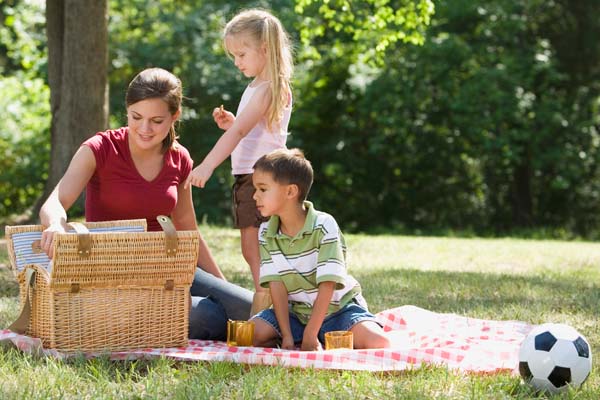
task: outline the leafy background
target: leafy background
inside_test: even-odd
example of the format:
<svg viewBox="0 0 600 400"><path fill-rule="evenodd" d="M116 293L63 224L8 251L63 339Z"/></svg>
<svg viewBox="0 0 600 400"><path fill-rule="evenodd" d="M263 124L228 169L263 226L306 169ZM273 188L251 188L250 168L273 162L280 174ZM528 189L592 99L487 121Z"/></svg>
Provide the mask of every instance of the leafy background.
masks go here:
<svg viewBox="0 0 600 400"><path fill-rule="evenodd" d="M290 32L295 44L294 108L288 145L302 147L315 167L316 177L311 197L317 207L334 213L346 231L484 234L543 232L545 236L598 238L600 234L600 177L598 167L600 140L600 42L594 39L600 31L600 4L594 0L571 2L566 0L344 1L281 0L244 2L142 0L109 0L109 65L111 128L125 124L124 90L137 71L149 66L167 67L182 78L186 99L183 120L179 128L180 139L199 163L221 134L210 116L210 109L221 104L234 110L246 82L222 51L219 34L224 22L240 9L256 5L273 10ZM48 99L43 1L5 0L0 3L0 111L0 217L5 220L28 210L41 194L47 171L50 121ZM193 189L198 219L215 224L229 223L230 165L226 161L203 190Z"/></svg>

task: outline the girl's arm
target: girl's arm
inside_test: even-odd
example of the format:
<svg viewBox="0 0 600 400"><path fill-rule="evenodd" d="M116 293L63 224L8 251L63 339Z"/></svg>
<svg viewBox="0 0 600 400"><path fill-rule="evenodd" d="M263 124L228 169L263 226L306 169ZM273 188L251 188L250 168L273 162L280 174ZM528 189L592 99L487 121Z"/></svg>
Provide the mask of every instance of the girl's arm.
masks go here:
<svg viewBox="0 0 600 400"><path fill-rule="evenodd" d="M236 118L231 127L222 135L208 155L204 159L201 164L192 171L185 182L185 188L191 184L203 188L217 166L218 166L230 155L241 140L265 115L271 102L271 98L270 85L262 85L257 90L250 100L248 104Z"/></svg>
<svg viewBox="0 0 600 400"><path fill-rule="evenodd" d="M41 208L39 214L42 225L48 227L42 232L41 245L42 249L52 258L51 252L53 239L55 232L64 232L67 219L66 211L70 208L77 199L91 178L96 168L96 162L95 157L91 149L86 146L81 146L74 155L67 170L59 182Z"/></svg>
<svg viewBox="0 0 600 400"><path fill-rule="evenodd" d="M178 188L178 198L176 206L172 212L171 217L174 225L177 230L197 230L196 217L192 201L191 186L186 188L181 183ZM207 244L200 233L200 238L198 258L198 265L207 272L212 274L217 277L225 280L223 273L219 268L214 259Z"/></svg>

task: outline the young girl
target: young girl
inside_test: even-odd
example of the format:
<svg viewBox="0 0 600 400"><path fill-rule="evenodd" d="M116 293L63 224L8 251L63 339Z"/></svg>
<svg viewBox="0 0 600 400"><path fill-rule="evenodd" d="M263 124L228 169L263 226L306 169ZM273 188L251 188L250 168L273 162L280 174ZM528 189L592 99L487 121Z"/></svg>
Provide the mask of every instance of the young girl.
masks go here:
<svg viewBox="0 0 600 400"><path fill-rule="evenodd" d="M232 173L235 178L232 196L235 226L240 229L242 253L251 270L256 290L252 312L259 312L260 303L268 303L268 293L259 284L259 271L260 261L258 241L258 228L264 220L257 209L253 196L252 176L254 163L262 156L276 149L285 148L292 103L290 81L293 67L290 43L286 32L278 19L266 11L253 9L242 12L234 17L225 27L223 38L224 46L228 54L233 58L235 65L245 76L253 79L243 93L236 115L220 107L213 110L213 117L218 126L225 132L199 166L193 170L186 181L186 186L190 184L203 188L215 169L230 155L232 159Z"/></svg>

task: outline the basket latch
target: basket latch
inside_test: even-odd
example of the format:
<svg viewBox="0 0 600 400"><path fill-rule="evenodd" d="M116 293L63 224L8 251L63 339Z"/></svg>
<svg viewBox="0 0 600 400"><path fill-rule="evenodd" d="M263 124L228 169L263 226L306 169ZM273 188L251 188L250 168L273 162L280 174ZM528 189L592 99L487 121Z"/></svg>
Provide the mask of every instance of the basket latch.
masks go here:
<svg viewBox="0 0 600 400"><path fill-rule="evenodd" d="M164 290L173 290L175 285L174 286L174 281L173 279L170 279L166 280L164 288L166 289Z"/></svg>
<svg viewBox="0 0 600 400"><path fill-rule="evenodd" d="M82 257L89 257L91 249L91 240L90 236L89 231L86 226L81 223L75 222L71 222L66 224L73 229L77 233L78 239L78 254Z"/></svg>
<svg viewBox="0 0 600 400"><path fill-rule="evenodd" d="M78 283L71 283L70 290L71 293L78 293L80 290L80 284Z"/></svg>
<svg viewBox="0 0 600 400"><path fill-rule="evenodd" d="M175 256L177 251L178 243L177 233L175 228L172 222L168 217L163 215L157 216L157 220L161 226L165 234L165 242L166 252L167 256Z"/></svg>

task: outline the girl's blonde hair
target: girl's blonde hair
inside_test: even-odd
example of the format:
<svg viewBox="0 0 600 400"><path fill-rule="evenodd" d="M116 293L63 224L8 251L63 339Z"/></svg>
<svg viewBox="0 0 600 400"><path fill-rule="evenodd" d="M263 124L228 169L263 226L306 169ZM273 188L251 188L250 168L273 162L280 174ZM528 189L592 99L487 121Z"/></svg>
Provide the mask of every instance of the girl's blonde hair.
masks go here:
<svg viewBox="0 0 600 400"><path fill-rule="evenodd" d="M278 18L266 11L258 9L252 9L239 12L224 28L223 40L225 49L229 53L225 41L228 36L245 35L250 38L259 46L263 44L266 45L271 86L272 101L267 112L267 129L272 130L273 125L280 122L285 108L289 104L291 87L291 78L293 71L293 63L291 45L288 35Z"/></svg>

